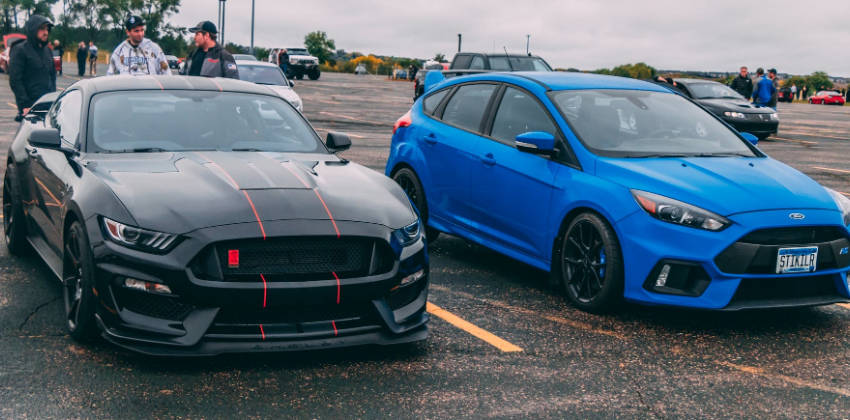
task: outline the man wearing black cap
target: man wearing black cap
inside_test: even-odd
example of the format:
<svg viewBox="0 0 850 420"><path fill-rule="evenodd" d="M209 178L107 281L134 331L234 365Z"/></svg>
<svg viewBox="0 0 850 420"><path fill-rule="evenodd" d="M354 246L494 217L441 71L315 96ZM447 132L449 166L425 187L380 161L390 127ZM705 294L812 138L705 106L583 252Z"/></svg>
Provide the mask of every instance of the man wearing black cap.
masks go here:
<svg viewBox="0 0 850 420"><path fill-rule="evenodd" d="M20 121L34 103L43 95L56 90L56 72L51 51L47 46L49 33L53 25L48 19L40 15L32 15L25 25L26 40L14 45L10 53L9 82L16 98L18 113L15 120Z"/></svg>
<svg viewBox="0 0 850 420"><path fill-rule="evenodd" d="M138 16L129 16L125 22L126 31L128 38L115 49L110 58L107 75L171 75L166 57L160 47L152 41L144 37L145 31L145 24L142 18Z"/></svg>
<svg viewBox="0 0 850 420"><path fill-rule="evenodd" d="M190 56L188 62L184 68L184 73L193 76L239 78L237 66L233 56L216 42L217 32L216 26L211 21L204 21L197 24L196 27L190 28L189 31L195 34L194 41L197 48Z"/></svg>

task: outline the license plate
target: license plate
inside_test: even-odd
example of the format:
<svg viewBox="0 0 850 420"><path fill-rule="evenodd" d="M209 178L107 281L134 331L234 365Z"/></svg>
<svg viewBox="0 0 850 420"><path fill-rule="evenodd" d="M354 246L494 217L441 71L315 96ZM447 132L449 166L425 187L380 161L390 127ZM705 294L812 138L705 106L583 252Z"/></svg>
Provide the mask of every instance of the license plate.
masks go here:
<svg viewBox="0 0 850 420"><path fill-rule="evenodd" d="M795 273L801 273L812 272L816 270L818 247L801 247L799 248L780 248L778 251L776 266L776 274Z"/></svg>

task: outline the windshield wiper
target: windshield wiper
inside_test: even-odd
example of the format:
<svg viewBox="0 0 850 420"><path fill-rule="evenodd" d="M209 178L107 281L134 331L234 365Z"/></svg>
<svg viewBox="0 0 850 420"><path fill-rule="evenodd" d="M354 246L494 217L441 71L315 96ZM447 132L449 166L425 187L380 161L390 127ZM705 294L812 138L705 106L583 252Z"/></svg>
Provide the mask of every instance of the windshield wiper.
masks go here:
<svg viewBox="0 0 850 420"><path fill-rule="evenodd" d="M138 148L118 150L109 150L108 153L142 153L163 152L169 152L171 151L162 148L154 147L145 147L143 148Z"/></svg>
<svg viewBox="0 0 850 420"><path fill-rule="evenodd" d="M272 151L270 150L263 149L257 148L233 148L229 150L231 151L240 152L263 152Z"/></svg>

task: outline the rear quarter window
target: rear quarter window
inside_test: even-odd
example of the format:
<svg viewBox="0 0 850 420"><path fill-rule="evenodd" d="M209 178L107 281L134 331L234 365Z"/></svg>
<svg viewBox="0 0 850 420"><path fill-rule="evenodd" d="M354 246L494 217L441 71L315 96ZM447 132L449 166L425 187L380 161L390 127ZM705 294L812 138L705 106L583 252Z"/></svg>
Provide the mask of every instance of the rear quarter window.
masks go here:
<svg viewBox="0 0 850 420"><path fill-rule="evenodd" d="M450 91L450 87L430 94L423 100L423 111L429 115L433 115L439 105L448 93Z"/></svg>

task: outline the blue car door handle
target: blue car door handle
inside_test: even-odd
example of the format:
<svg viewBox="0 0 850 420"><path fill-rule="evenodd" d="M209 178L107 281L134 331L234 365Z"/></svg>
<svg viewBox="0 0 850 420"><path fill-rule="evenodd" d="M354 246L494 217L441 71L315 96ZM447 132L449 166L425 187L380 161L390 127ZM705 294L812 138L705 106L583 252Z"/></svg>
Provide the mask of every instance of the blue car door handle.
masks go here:
<svg viewBox="0 0 850 420"><path fill-rule="evenodd" d="M488 166L492 166L496 164L496 161L492 153L489 153L481 157L481 161L486 165Z"/></svg>
<svg viewBox="0 0 850 420"><path fill-rule="evenodd" d="M432 145L437 143L437 139L435 135L433 133L429 133L424 137L425 142Z"/></svg>

